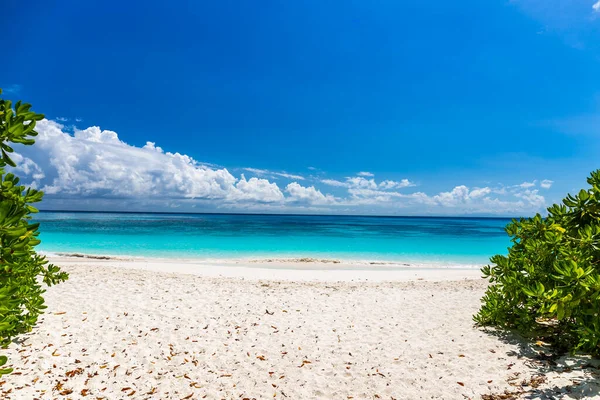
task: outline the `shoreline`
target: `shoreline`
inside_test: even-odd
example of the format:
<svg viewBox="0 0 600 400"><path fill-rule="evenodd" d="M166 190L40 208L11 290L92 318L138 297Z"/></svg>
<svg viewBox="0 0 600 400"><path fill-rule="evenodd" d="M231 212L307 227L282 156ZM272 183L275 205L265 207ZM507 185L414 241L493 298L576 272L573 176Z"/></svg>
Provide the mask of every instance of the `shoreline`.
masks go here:
<svg viewBox="0 0 600 400"><path fill-rule="evenodd" d="M449 266L427 263L422 264L374 261L356 261L333 259L301 258L267 258L263 259L241 258L229 258L225 259L213 258L204 259L176 258L131 257L96 255L77 253L55 253L46 255L50 262L57 265L100 265L120 268L193 275L208 277L222 277L261 280L288 281L328 281L332 282L365 281L383 282L388 281L408 281L425 280L429 281L481 280L480 266Z"/></svg>
<svg viewBox="0 0 600 400"><path fill-rule="evenodd" d="M203 262L223 262L268 263L272 262L301 263L309 263L314 262L351 265L385 265L406 267L410 266L436 268L478 268L489 263L489 260L465 260L459 261L450 259L446 260L438 258L380 258L375 256L370 257L366 254L363 258L359 255L355 256L320 253L260 253L248 255L211 255L198 255L181 253L152 255L138 254L115 254L80 251L48 251L42 250L38 253L51 257L69 257L91 259L114 259L129 260L134 259L169 260Z"/></svg>

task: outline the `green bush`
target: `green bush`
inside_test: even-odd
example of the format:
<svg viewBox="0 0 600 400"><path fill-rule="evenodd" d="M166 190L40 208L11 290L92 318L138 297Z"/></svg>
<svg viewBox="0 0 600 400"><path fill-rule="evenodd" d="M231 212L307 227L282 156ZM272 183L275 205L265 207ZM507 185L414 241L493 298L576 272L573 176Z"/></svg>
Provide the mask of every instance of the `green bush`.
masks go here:
<svg viewBox="0 0 600 400"><path fill-rule="evenodd" d="M14 152L9 143L32 145L34 141L36 121L42 120L44 116L30 111L30 105L17 102L13 107L12 102L0 98L0 278L0 344L5 348L16 335L30 331L45 308L41 282L50 285L66 280L68 276L57 267L48 263L46 259L35 252L33 248L41 242L38 238L38 223L30 223L32 213L37 213L37 209L29 204L42 201L43 192L19 184L19 178L3 170L7 165L17 167L8 154ZM8 361L4 355L0 357L0 375L12 372L10 368L1 368Z"/></svg>
<svg viewBox="0 0 600 400"><path fill-rule="evenodd" d="M529 219L514 220L506 227L506 231L512 238L512 245L507 256L497 255L491 258L492 265L483 268L484 277L489 278L490 284L482 301L483 305L473 320L480 325L489 325L515 329L525 336L543 339L562 350L578 351L600 355L600 170L596 170L587 180L591 187L587 190L581 190L576 196L568 195L562 203L548 208L548 215L545 219L539 214Z"/></svg>

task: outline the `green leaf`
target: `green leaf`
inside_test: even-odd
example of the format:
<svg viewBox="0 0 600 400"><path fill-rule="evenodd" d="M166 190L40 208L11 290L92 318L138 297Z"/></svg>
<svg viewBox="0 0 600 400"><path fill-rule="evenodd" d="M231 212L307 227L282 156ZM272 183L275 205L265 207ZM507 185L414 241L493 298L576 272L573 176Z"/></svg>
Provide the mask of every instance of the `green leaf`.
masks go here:
<svg viewBox="0 0 600 400"><path fill-rule="evenodd" d="M3 149L2 150L2 158L6 163L7 164L13 167L16 167L16 165Z"/></svg>

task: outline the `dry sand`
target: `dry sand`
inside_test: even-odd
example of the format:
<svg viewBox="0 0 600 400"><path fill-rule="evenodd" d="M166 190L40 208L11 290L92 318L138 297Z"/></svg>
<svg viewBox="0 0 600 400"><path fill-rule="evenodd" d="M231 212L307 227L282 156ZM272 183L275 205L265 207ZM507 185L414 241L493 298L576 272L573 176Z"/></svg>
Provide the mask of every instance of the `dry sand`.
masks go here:
<svg viewBox="0 0 600 400"><path fill-rule="evenodd" d="M453 269L442 270L384 269L375 272L357 268L322 269L314 265L308 269L251 268L247 265L217 267L207 262L201 265L190 262L169 263L149 260L60 259L56 259L71 275L69 282L50 288L46 294L48 310L32 333L20 337L6 352L16 372L0 379L0 399L102 398L115 399L478 399L484 395L514 393L514 398L599 398L598 369L588 365L589 359L568 357L553 361L538 357L544 348L525 344L512 335L500 335L473 327L472 319L487 284L473 271Z"/></svg>

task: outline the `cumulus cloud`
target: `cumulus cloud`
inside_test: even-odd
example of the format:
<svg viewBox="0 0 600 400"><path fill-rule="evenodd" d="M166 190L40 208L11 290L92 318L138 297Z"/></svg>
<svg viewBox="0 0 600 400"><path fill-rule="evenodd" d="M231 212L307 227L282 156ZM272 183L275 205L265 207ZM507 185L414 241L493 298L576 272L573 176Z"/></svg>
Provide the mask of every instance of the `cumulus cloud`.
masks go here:
<svg viewBox="0 0 600 400"><path fill-rule="evenodd" d="M429 195L423 192L405 193L396 190L415 186L415 184L406 178L399 181L385 180L379 183L372 179L358 176L347 178L343 181L328 179L322 179L321 183L331 186L347 189L349 197L340 200L339 204L353 206L376 205L384 207L408 207L412 205L420 208L443 213L447 210L464 213L509 213L533 210L537 211L545 206L545 200L543 196L539 195L537 190L530 190L536 185L536 181L523 183L501 188L479 187L470 188L464 185L455 186L451 191L443 191L437 194ZM543 184L548 185L545 180Z"/></svg>
<svg viewBox="0 0 600 400"><path fill-rule="evenodd" d="M516 197L521 198L527 202L528 204L537 208L545 207L545 198L538 194L538 190L525 190L524 192L515 194Z"/></svg>
<svg viewBox="0 0 600 400"><path fill-rule="evenodd" d="M322 179L320 182L327 185L337 187L348 187L347 183L336 180L330 179Z"/></svg>
<svg viewBox="0 0 600 400"><path fill-rule="evenodd" d="M305 187L296 182L292 182L286 186L285 190L289 195L286 201L306 203L313 205L332 205L336 203L335 197L329 194L325 195L313 186Z"/></svg>
<svg viewBox="0 0 600 400"><path fill-rule="evenodd" d="M508 212L521 211L525 209L532 210L537 210L545 206L545 198L537 194L538 190L532 190L526 189L520 192L514 194L514 196L520 199L515 201L493 198L489 196L493 192L491 188L487 187L469 189L466 185L461 185L455 187L451 192L442 192L430 198L420 196L421 201L428 202L431 200L443 207L448 207L452 208L461 207L463 212L489 212L494 209L497 212Z"/></svg>
<svg viewBox="0 0 600 400"><path fill-rule="evenodd" d="M469 189L466 185L461 185L455 187L451 192L443 192L433 197L433 200L443 206L454 207L461 204L468 204L472 203L476 200L490 198L486 196L493 192L489 187Z"/></svg>
<svg viewBox="0 0 600 400"><path fill-rule="evenodd" d="M40 167L32 160L21 155L15 152L11 157L14 162L15 162L17 166L11 170L15 173L23 173L23 175L28 176L33 180L29 183L31 187L38 189L40 188L41 181L45 178L45 175Z"/></svg>
<svg viewBox="0 0 600 400"><path fill-rule="evenodd" d="M491 189L489 187L469 189L466 185L461 185L455 187L451 192L442 192L432 198L436 202L441 205L447 207L455 207L459 205L468 204L472 203L476 200L481 199L485 199L487 195L491 193Z"/></svg>
<svg viewBox="0 0 600 400"><path fill-rule="evenodd" d="M416 185L407 179L403 179L400 181L386 180L379 183L379 188L384 189L397 189L414 186Z"/></svg>
<svg viewBox="0 0 600 400"><path fill-rule="evenodd" d="M348 192L351 196L349 204L359 205L384 203L388 203L406 197L406 195L397 192L393 192L378 190L370 188L353 187L348 189Z"/></svg>
<svg viewBox="0 0 600 400"><path fill-rule="evenodd" d="M378 186L374 179L367 179L363 177L350 177L352 178L347 178L346 182L349 188L361 188L376 189Z"/></svg>
<svg viewBox="0 0 600 400"><path fill-rule="evenodd" d="M593 3L592 7L595 12L600 12L600 0L598 1L594 4Z"/></svg>
<svg viewBox="0 0 600 400"><path fill-rule="evenodd" d="M38 135L35 146L27 146L17 149L23 158L29 160L24 165L34 173L27 174L34 178L39 186L48 194L65 196L74 195L81 195L89 197L145 197L201 199L219 199L227 201L249 201L266 202L283 201L283 195L276 184L263 179L252 178L247 181L243 175L239 180L226 169L213 169L199 163L189 156L178 153L166 152L151 142L142 147L132 146L120 140L116 132L93 127L82 130L75 130L73 136L63 130L63 126L55 121L43 120L37 124Z"/></svg>
<svg viewBox="0 0 600 400"><path fill-rule="evenodd" d="M345 187L350 189L355 188L359 188L376 190L377 189L386 190L397 189L414 186L416 185L407 179L403 179L400 181L386 180L378 183L373 179L367 179L361 176L357 176L355 177L347 177L345 181L341 181L330 179L322 179L320 182L330 186L341 187Z"/></svg>
<svg viewBox="0 0 600 400"><path fill-rule="evenodd" d="M491 189L489 187L486 187L482 188L475 188L469 192L469 198L473 199L477 199L485 196L491 193Z"/></svg>
<svg viewBox="0 0 600 400"><path fill-rule="evenodd" d="M242 200L246 201L261 202L267 203L274 202L280 202L284 200L284 195L275 183L271 183L265 179L260 179L253 177L248 180L245 177L242 173L241 178L227 194L226 199L232 201L238 201Z"/></svg>
<svg viewBox="0 0 600 400"><path fill-rule="evenodd" d="M369 177L374 177L374 174L370 172L362 171L357 174L358 176Z"/></svg>
<svg viewBox="0 0 600 400"><path fill-rule="evenodd" d="M459 204L464 203L470 200L469 191L468 187L463 185L455 187L451 192L442 192L432 198L441 205L446 206L455 206Z"/></svg>
<svg viewBox="0 0 600 400"><path fill-rule="evenodd" d="M110 209L110 201L127 199L126 209L152 210L178 207L189 210L199 205L216 208L262 211L293 212L298 209L314 212L361 212L365 210L383 214L400 207L412 213L525 213L538 210L545 206L545 198L534 188L536 181L501 188L456 186L452 190L431 194L405 190L416 185L408 179L377 181L370 175L348 177L343 180L324 179L316 182L336 188L345 194L335 196L323 192L313 185L303 185L297 182L306 179L299 175L253 168L243 169L253 175L249 179L243 174L236 176L225 168L200 162L185 154L167 152L151 141L141 147L131 145L121 140L116 132L93 127L69 131L59 122L43 120L37 124L38 135L35 146L18 146L13 157L18 166L14 170L34 187L43 189L56 206L65 209ZM292 180L283 190L273 181L272 177L282 177ZM543 179L538 186L543 189L551 188L552 181Z"/></svg>
<svg viewBox="0 0 600 400"><path fill-rule="evenodd" d="M519 185L518 186L522 188L527 188L534 187L536 183L536 181L532 181L534 182L524 182Z"/></svg>

